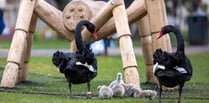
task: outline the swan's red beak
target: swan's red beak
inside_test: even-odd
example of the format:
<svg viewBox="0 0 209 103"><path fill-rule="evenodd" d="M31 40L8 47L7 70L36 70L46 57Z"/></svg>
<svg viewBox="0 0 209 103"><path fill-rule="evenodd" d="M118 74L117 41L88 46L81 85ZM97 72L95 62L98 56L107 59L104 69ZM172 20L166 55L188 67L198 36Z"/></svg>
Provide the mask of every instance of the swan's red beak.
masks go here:
<svg viewBox="0 0 209 103"><path fill-rule="evenodd" d="M97 39L97 36L96 29L93 33L94 40L95 39Z"/></svg>
<svg viewBox="0 0 209 103"><path fill-rule="evenodd" d="M161 38L163 35L162 29L157 37L157 39Z"/></svg>

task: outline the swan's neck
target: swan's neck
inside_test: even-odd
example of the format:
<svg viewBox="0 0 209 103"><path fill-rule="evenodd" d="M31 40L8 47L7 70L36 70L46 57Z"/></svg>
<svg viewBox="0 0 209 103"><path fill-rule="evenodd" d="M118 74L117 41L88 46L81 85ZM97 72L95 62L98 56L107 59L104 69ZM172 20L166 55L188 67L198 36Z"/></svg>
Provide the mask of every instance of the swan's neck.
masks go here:
<svg viewBox="0 0 209 103"><path fill-rule="evenodd" d="M184 52L184 40L182 35L180 31L179 30L175 30L174 33L176 35L177 43L177 51L181 51Z"/></svg>
<svg viewBox="0 0 209 103"><path fill-rule="evenodd" d="M81 33L82 29L82 26L86 24L84 23L80 23L76 26L75 37L76 46L78 50L79 51L83 51L85 47L83 42Z"/></svg>

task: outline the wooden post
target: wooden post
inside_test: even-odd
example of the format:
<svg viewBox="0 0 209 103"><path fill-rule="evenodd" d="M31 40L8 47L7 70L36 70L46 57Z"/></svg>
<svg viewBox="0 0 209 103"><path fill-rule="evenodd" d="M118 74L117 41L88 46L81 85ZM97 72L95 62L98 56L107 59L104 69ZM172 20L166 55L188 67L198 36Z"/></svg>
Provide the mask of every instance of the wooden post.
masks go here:
<svg viewBox="0 0 209 103"><path fill-rule="evenodd" d="M30 57L32 44L33 40L33 34L35 30L36 27L37 17L34 13L33 15L30 23L30 25L27 35L26 39L27 41L27 47L25 47L25 53L24 53L25 55L22 61L23 63L20 64L19 72L18 74L18 78L17 82L19 82L27 80L28 69L28 65Z"/></svg>
<svg viewBox="0 0 209 103"><path fill-rule="evenodd" d="M167 25L167 20L165 7L164 0L146 0L146 4L148 17L149 21L150 29L150 33L152 36L152 52L154 53L156 49L161 48L163 50L168 51L172 50L171 47L170 39L169 35L167 35L162 38L158 40L157 37L157 36L159 33L159 32L164 25ZM149 81L151 82L154 82L154 78L151 75L147 74L150 77L148 78L153 78ZM150 72L151 74L151 69Z"/></svg>
<svg viewBox="0 0 209 103"><path fill-rule="evenodd" d="M25 45L27 44L26 37L29 27L33 12L36 1L37 0L21 0L20 5L18 16L16 24L15 31L12 42L8 56L7 60L8 62L5 68L2 79L1 83L1 87L14 87L17 79L19 66L22 61L21 61L24 56L23 57L24 49Z"/></svg>
<svg viewBox="0 0 209 103"><path fill-rule="evenodd" d="M132 41L130 36L131 34L129 28L128 20L123 0L119 0L116 2L120 2L123 4L118 6L113 9L113 15L115 22L117 33L119 36L119 40L121 55L123 64L125 79L126 83L131 83L136 85L140 87L140 83L139 76L137 69L137 65L134 52L133 50Z"/></svg>
<svg viewBox="0 0 209 103"><path fill-rule="evenodd" d="M170 41L169 35L164 36L164 37L159 40L158 41L157 36L159 32L164 25L166 25L167 22L165 21L166 17L165 12L166 11L164 5L165 7L164 0L146 0L147 12L149 17L151 33L152 34L153 46L153 52L158 48L160 48L166 51L171 50L171 48L167 48L172 46L168 46L172 44L166 44L169 43L165 41Z"/></svg>
<svg viewBox="0 0 209 103"><path fill-rule="evenodd" d="M161 1L162 6L161 7L162 11L163 19L164 24L167 25L168 23L166 9L165 2L163 1ZM166 38L165 37L166 41L165 39L167 46L167 50L168 52L172 52L172 49L170 37L168 34Z"/></svg>
<svg viewBox="0 0 209 103"><path fill-rule="evenodd" d="M140 32L140 37L142 49L144 59L146 66L146 82L151 83L156 83L156 79L153 73L153 59L152 44L152 39L150 29L149 20L148 16L146 16L144 17L137 22L138 28L138 29Z"/></svg>

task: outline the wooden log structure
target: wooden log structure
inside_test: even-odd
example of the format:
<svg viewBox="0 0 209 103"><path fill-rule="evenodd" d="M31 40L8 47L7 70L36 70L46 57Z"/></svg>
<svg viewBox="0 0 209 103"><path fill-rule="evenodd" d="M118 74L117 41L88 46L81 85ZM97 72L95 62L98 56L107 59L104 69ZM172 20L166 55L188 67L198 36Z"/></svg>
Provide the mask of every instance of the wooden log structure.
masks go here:
<svg viewBox="0 0 209 103"><path fill-rule="evenodd" d="M74 39L74 33L70 31L68 31L65 27L63 23L63 12L62 12L46 2L47 1L41 0L37 0L37 2L35 6L35 12L39 18L43 21L50 27L64 37L65 37L66 40L71 41Z"/></svg>
<svg viewBox="0 0 209 103"><path fill-rule="evenodd" d="M69 3L65 8L63 12L57 9L49 4L43 0L21 0L18 16L16 24L15 31L12 42L9 52L7 60L8 62L6 66L3 74L1 83L0 87L14 87L15 83L26 79L27 77L28 63L29 61L32 42L32 33L35 31L36 21L38 17L54 30L58 32L65 37L65 39L71 42L71 50L76 51L74 39L74 33L75 25L79 21L84 19L89 20L94 23L97 29L98 40L105 38L113 33L117 31L119 38L120 47L123 66L125 73L125 81L128 83L132 83L138 85L140 88L140 84L139 75L137 69L137 65L135 57L133 50L132 43L130 36L130 31L128 25L135 22L139 20L138 24L142 34L141 35L142 47L147 68L147 72L149 75L152 67L151 60L151 48L153 52L157 48L161 48L168 51L171 50L170 40L169 36L164 36L160 41L155 38L161 27L165 25L167 22L165 10L165 5L163 0L136 0L131 4L129 8L125 10L124 4L123 0L111 0L106 3L98 1L75 0ZM82 32L83 40L86 41L93 42L95 41L90 35L88 31L85 28ZM147 81L154 81L153 76L147 76ZM26 11L28 14L24 15ZM145 23L149 20L148 24Z"/></svg>
<svg viewBox="0 0 209 103"><path fill-rule="evenodd" d="M152 44L152 38L150 30L149 20L148 16L146 16L144 17L137 22L138 28L138 29L140 32L140 39L144 60L144 62L146 66L146 82L152 83L156 83L156 79L153 73L153 59Z"/></svg>
<svg viewBox="0 0 209 103"><path fill-rule="evenodd" d="M137 69L137 64L135 56L133 49L132 41L130 36L131 36L130 30L129 27L127 15L125 9L124 2L125 1L121 0L117 2L122 2L122 5L120 5L114 8L113 11L113 15L115 22L115 24L118 36L119 36L119 42L121 54L124 71L125 79L126 84L127 83L131 83L136 85L140 87L140 83L139 76Z"/></svg>
<svg viewBox="0 0 209 103"><path fill-rule="evenodd" d="M25 54L23 59L19 67L19 71L17 81L15 82L19 82L27 80L28 70L29 67L28 66L29 61L30 57L32 44L33 40L33 34L35 31L37 19L37 15L34 13L33 12L32 18L30 22L30 24L28 32L26 38L27 44L25 48L23 49L25 49L23 53L24 54Z"/></svg>
<svg viewBox="0 0 209 103"><path fill-rule="evenodd" d="M34 9L36 1L37 0L22 0L20 4L19 13L18 11L18 16L16 24L15 31L12 41L11 46L9 51L7 60L8 62L3 73L1 84L1 87L14 87L18 76L19 69L19 65L21 64L24 57L24 51L26 46L27 48L27 41L26 39L29 28L30 23ZM22 15L26 13L28 14L26 15Z"/></svg>
<svg viewBox="0 0 209 103"><path fill-rule="evenodd" d="M89 20L95 16L106 3L107 2L102 1L98 1L84 0L75 0L71 1L68 5L67 4L63 11L63 22L65 27L70 31L74 32L75 30L75 28L77 24L80 20Z"/></svg>
<svg viewBox="0 0 209 103"><path fill-rule="evenodd" d="M167 25L168 23L166 10L165 6L166 8L165 3L164 1L161 1L161 5L163 6L161 6L163 21L164 25ZM167 52L172 52L172 49L170 37L168 34L166 38L165 36L166 41L165 39L166 42L165 43L167 46Z"/></svg>
<svg viewBox="0 0 209 103"><path fill-rule="evenodd" d="M161 49L166 51L171 50L171 48L170 44L167 44L168 39L170 41L169 35L164 36L164 37L159 40L157 40L157 36L162 27L167 24L165 15L165 7L164 0L147 0L145 1L146 3L147 11L149 19L150 26L153 44L153 53L157 48L161 48Z"/></svg>
<svg viewBox="0 0 209 103"><path fill-rule="evenodd" d="M168 51L168 52L172 50L171 47L170 39L169 35L164 36L163 38L159 40L157 38L157 34L158 36L159 32L164 25L167 25L167 19L166 15L165 4L163 0L146 0L147 13L147 17L143 19L141 19L139 23L139 27L142 28L142 33L146 35L146 34L149 35L150 33L150 36L142 37L142 47L145 60L146 68L146 76L147 82L154 83L156 83L157 82L155 76L154 78L152 67L153 69L152 59L152 55L155 51L156 49L160 48L163 50ZM145 28L147 29L145 29L140 25L146 26L144 25L150 25ZM149 40L153 41L152 42L152 45L150 49L150 44ZM144 24L144 22L148 23L149 24ZM152 51L151 53L151 49L152 47Z"/></svg>

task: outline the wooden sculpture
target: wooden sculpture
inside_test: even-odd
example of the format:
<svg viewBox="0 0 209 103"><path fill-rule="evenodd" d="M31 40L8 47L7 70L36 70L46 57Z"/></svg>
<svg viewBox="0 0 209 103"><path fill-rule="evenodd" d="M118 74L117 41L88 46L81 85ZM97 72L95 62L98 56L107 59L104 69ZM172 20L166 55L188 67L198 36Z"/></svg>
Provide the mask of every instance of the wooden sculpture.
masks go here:
<svg viewBox="0 0 209 103"><path fill-rule="evenodd" d="M170 39L169 36L164 36L164 38L159 41L155 39L156 34L158 33L161 27L167 24L166 14L164 0L136 0L131 4L129 8L125 9L123 0L111 0L107 3L99 1L81 0L75 0L71 2L65 7L64 12L60 11L43 0L21 0L18 16L16 24L15 31L9 52L7 60L8 62L6 66L3 74L1 83L0 87L14 87L16 82L23 81L27 79L27 74L31 48L33 35L32 35L35 29L37 18L39 18L43 21L49 26L60 34L64 36L71 44L71 50L76 51L74 39L74 28L78 21L85 19L90 20L97 28L98 40L105 38L113 33L117 31L119 38L120 48L125 78L125 83L132 83L138 85L140 88L140 82L135 55L133 50L132 41L130 37L131 34L128 25L132 23L137 22L141 32L140 36L141 36L142 47L144 55L146 67L147 82L156 82L154 77L152 73L152 56L153 51L157 48L161 48L167 51L171 51ZM89 33L85 28L82 32L84 41L94 42Z"/></svg>

